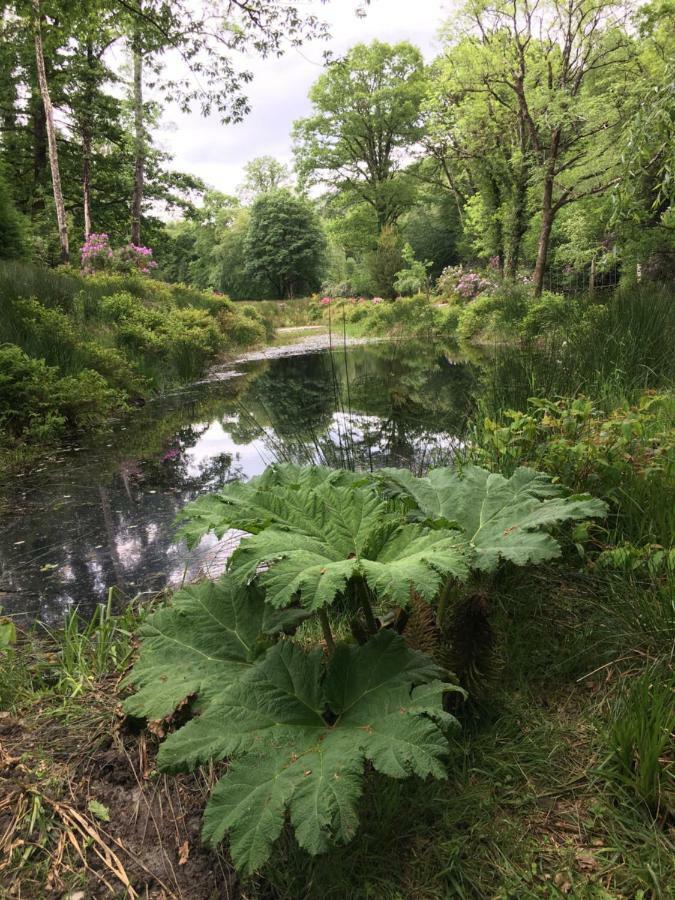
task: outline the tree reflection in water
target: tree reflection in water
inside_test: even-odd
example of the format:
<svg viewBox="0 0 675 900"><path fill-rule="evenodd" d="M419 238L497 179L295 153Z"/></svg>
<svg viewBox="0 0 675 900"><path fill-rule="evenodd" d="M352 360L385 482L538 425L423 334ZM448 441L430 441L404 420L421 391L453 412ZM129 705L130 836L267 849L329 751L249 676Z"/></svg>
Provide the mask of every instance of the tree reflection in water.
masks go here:
<svg viewBox="0 0 675 900"><path fill-rule="evenodd" d="M207 566L222 565L226 551L208 542L191 555L173 539L175 518L188 501L231 480L256 474L268 463L279 459L363 468L391 465L409 466L418 471L433 463L446 462L461 443L475 381L474 366L452 364L443 354L427 346L385 343L246 364L237 378L198 385L137 410L107 434L49 456L30 476L9 479L2 489L1 506L5 511L0 529L0 604L11 614L53 622L75 605L86 615L116 586L120 599L195 577Z"/></svg>

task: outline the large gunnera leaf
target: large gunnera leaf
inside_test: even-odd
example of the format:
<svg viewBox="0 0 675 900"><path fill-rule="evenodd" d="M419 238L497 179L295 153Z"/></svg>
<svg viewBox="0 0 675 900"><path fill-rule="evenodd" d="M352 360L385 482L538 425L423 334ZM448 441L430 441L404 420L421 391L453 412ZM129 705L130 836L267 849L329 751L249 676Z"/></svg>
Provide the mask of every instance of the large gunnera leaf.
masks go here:
<svg viewBox="0 0 675 900"><path fill-rule="evenodd" d="M458 527L477 553L476 567L485 571L494 571L501 557L518 565L544 562L561 555L559 542L545 530L566 521L605 516L607 509L606 504L587 495L564 496L562 488L552 483L548 476L527 468L520 468L509 478L470 465L459 472L452 468L440 468L431 471L427 477L417 478L405 469L383 469L380 475L394 496L407 498L420 518L440 520L445 525Z"/></svg>
<svg viewBox="0 0 675 900"><path fill-rule="evenodd" d="M206 709L213 698L247 672L259 656L272 645L271 635L304 616L301 610L275 611L265 604L259 592L234 589L230 579L225 578L214 582L206 581L176 592L171 605L150 615L139 631L141 642L140 657L126 681L140 689L124 703L126 710L133 715L157 719L170 715L185 698L196 695L198 709Z"/></svg>
<svg viewBox="0 0 675 900"><path fill-rule="evenodd" d="M443 760L448 748L444 730L457 722L442 709L442 693L460 688L437 681L438 671L429 658L407 647L401 636L385 629L363 646L340 645L328 662L320 651L306 654L290 640L278 643L249 673L215 700L204 714L170 736L162 746L158 760L161 768L171 771L190 769L209 760L230 758L227 774L217 783L204 813L203 836L208 843L217 843L229 832L231 854L237 868L251 873L268 859L272 843L280 836L287 810L299 844L313 855L324 851L333 843L345 843L355 835L358 823L357 805L362 789L364 763L369 760L377 771L398 779L413 775L445 778Z"/></svg>
<svg viewBox="0 0 675 900"><path fill-rule="evenodd" d="M302 489L311 489L325 483L347 485L363 480L363 476L344 470L337 470L319 466L303 467L290 464L276 464L268 467L262 475L253 478L246 482L233 482L224 486L219 492L202 497L187 505L178 518L183 522L178 535L186 539L189 547L194 547L205 534L212 532L220 539L230 528L255 534L272 524L287 527L312 528L304 513L302 503L293 502L294 493Z"/></svg>
<svg viewBox="0 0 675 900"><path fill-rule="evenodd" d="M449 575L462 580L468 573L467 554L460 535L448 529L429 529L419 524L406 524L400 508L378 495L372 484L344 486L325 480L317 486L275 490L275 518L266 528L243 540L231 560L230 572L241 583L259 582L265 589L267 602L280 609L298 597L305 608L314 610L330 604L345 589L349 579L362 578L379 598L407 604L412 586L421 597L431 602Z"/></svg>

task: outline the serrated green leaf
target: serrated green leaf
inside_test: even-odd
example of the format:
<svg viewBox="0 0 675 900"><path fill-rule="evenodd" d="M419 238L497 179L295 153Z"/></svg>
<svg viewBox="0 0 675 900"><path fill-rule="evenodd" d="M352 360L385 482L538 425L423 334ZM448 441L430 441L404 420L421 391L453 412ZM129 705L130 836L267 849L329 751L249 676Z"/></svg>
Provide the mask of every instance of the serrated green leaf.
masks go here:
<svg viewBox="0 0 675 900"><path fill-rule="evenodd" d="M501 558L519 565L541 563L559 556L561 551L558 541L544 530L566 521L576 521L607 514L607 504L587 495L563 496L563 488L552 483L548 476L527 468L520 468L509 478L470 465L459 472L451 467L432 470L426 478L417 478L404 469L385 469L379 474L389 492L408 500L419 517L456 522L466 539L477 552L476 568L493 572Z"/></svg>
<svg viewBox="0 0 675 900"><path fill-rule="evenodd" d="M468 562L457 532L440 529L429 530L418 524L403 524L401 512L376 493L372 485L344 487L325 481L315 488L299 488L290 494L280 491L277 498L290 509L303 509L303 519L291 524L291 514L287 514L285 528L274 525L243 540L231 559L230 572L243 584L256 580L265 588L267 602L281 608L298 596L304 607L314 610L328 605L344 591L351 578L363 577L378 597L407 603L412 586L430 602L448 574L462 580L468 573Z"/></svg>
<svg viewBox="0 0 675 900"><path fill-rule="evenodd" d="M196 694L198 708L203 709L228 685L242 676L272 642L265 636L297 621L304 614L298 610L275 611L265 604L259 592L243 590L226 577L214 582L203 582L178 591L171 605L152 614L140 629L141 647L140 657L125 682L140 689L124 703L126 711L133 715L157 719L170 714L186 698Z"/></svg>
<svg viewBox="0 0 675 900"><path fill-rule="evenodd" d="M110 815L107 807L99 801L93 799L88 802L87 808L95 817L101 821L106 822L110 822Z"/></svg>
<svg viewBox="0 0 675 900"><path fill-rule="evenodd" d="M218 493L205 496L186 506L178 519L183 523L177 536L185 539L192 549L206 533L213 532L220 539L230 528L254 534L272 525L298 529L310 535L316 535L314 520L306 515L303 504L295 502L293 494L300 489L311 490L322 484L351 485L363 480L364 476L355 473L318 466L314 467L303 467L290 464L276 464L268 467L262 475L253 478L247 482L235 482L225 485Z"/></svg>
<svg viewBox="0 0 675 900"><path fill-rule="evenodd" d="M246 676L225 692L204 714L166 739L158 758L160 767L171 771L196 765L208 758L234 759L213 793L204 816L204 839L213 844L230 834L230 847L236 866L251 873L266 861L288 811L300 845L311 853L322 852L330 843L348 841L355 833L364 762L368 760L381 772L400 779L411 775L445 777L443 760L448 748L443 727L455 722L442 708L442 693L455 687L432 680L439 672L427 657L409 649L399 635L385 629L363 646L339 646L330 661L318 652L307 654L289 640L277 644Z"/></svg>

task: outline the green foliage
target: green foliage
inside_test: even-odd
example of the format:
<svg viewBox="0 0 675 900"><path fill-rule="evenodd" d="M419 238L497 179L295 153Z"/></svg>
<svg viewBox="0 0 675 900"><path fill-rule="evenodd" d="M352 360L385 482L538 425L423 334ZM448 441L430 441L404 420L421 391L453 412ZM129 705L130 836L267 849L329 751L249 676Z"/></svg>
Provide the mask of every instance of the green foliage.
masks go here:
<svg viewBox="0 0 675 900"><path fill-rule="evenodd" d="M268 859L272 843L279 838L287 808L299 845L313 855L327 850L332 844L350 841L358 828L358 806L365 762L392 778L405 778L412 774L445 778L443 759L447 753L447 741L442 730L454 724L454 719L442 710L442 695L454 687L433 679L437 672L426 656L409 650L399 636L385 630L361 647L339 645L327 663L320 650L307 654L291 642L279 642L243 680L224 691L204 714L168 738L160 750L159 765L171 771L190 768L211 758L231 758L227 773L215 787L205 811L203 835L211 843L219 842L229 832L232 857L237 867L251 874Z"/></svg>
<svg viewBox="0 0 675 900"><path fill-rule="evenodd" d="M278 298L289 298L310 293L320 285L326 242L325 236L317 216L309 202L285 189L278 189L258 196L252 205L249 224L243 247L244 261L246 273L255 279L266 282L275 292Z"/></svg>
<svg viewBox="0 0 675 900"><path fill-rule="evenodd" d="M358 806L365 763L395 779L410 775L444 777L442 761L447 752L446 728L455 722L443 709L443 693L460 689L442 680L442 671L430 657L410 647L395 630L380 627L370 602L381 616L389 605L433 604L440 594L468 577L470 568L493 571L502 557L522 566L549 560L560 554L559 544L542 529L604 513L604 504L586 497L566 498L546 477L522 468L509 480L471 466L460 475L445 468L423 479L402 470L386 470L375 476L323 467L272 466L256 479L228 484L214 495L201 498L185 508L182 535L192 547L209 531L220 537L231 528L247 533L229 560L226 578L178 593L172 607L154 614L143 629L140 659L127 680L141 689L125 705L134 714L163 718L192 699L199 715L170 735L159 750L159 767L172 773L228 758L228 770L212 792L204 817L203 836L215 844L229 834L234 865L250 874L265 863L281 834L287 810L300 847L315 855L352 838L358 825ZM278 635L316 612L327 649L304 650L295 639ZM331 626L346 616L359 645L335 642ZM476 646L487 653L486 641L474 634Z"/></svg>
<svg viewBox="0 0 675 900"><path fill-rule="evenodd" d="M250 307L239 309L223 297L181 285L169 285L136 275L124 276L102 274L86 277L65 271L49 272L37 266L15 263L0 264L0 293L3 298L3 313L0 324L0 366L3 389L0 401L0 419L4 430L3 451L17 443L54 441L68 429L99 427L114 411L122 409L128 399L196 378L225 345L241 347L264 342L274 330L270 320Z"/></svg>
<svg viewBox="0 0 675 900"><path fill-rule="evenodd" d="M621 405L608 414L583 397L559 400L531 399L525 412L505 411L500 420L484 419L473 458L502 470L510 471L514 465L531 465L550 473L575 490L590 491L607 499L611 504L617 529L633 542L656 541L667 548L672 541L674 508L673 475L675 460L675 447L673 441L673 402L669 395L645 394L635 406Z"/></svg>
<svg viewBox="0 0 675 900"><path fill-rule="evenodd" d="M446 468L432 470L427 477L419 478L402 469L383 469L380 476L388 490L410 502L413 514L423 520L430 520L442 527L459 527L464 539L475 551L474 567L487 572L495 571L500 560L505 559L517 565L540 564L561 555L559 542L545 531L562 523L605 516L607 508L605 504L586 495L564 496L561 488L551 482L550 478L531 469L519 468L510 478L473 466L464 466L460 472Z"/></svg>
<svg viewBox="0 0 675 900"><path fill-rule="evenodd" d="M93 427L102 424L112 412L124 407L123 395L110 387L99 373L91 370L82 370L78 374L60 377L56 367L46 365L45 360L32 358L17 346L11 344L0 347L0 427L4 433L0 443L8 446L12 441L46 442L60 437L66 428Z"/></svg>
<svg viewBox="0 0 675 900"><path fill-rule="evenodd" d="M138 691L126 701L126 710L133 715L159 719L172 713L185 698L195 695L198 699L198 710L202 712L222 693L223 689L239 680L271 645L271 636L286 625L300 620L301 616L296 610L280 615L264 603L262 595L254 591L236 590L231 579L225 578L215 582L206 581L175 593L170 607L163 608L150 615L139 632L143 647L141 657L127 679Z"/></svg>
<svg viewBox="0 0 675 900"><path fill-rule="evenodd" d="M0 259L12 259L23 258L27 251L27 231L24 219L14 206L0 168Z"/></svg>
<svg viewBox="0 0 675 900"><path fill-rule="evenodd" d="M482 294L467 304L461 311L458 326L458 336L464 340L470 340L491 338L506 339L515 337L522 321L529 308L529 291L525 287L505 282L493 292Z"/></svg>
<svg viewBox="0 0 675 900"><path fill-rule="evenodd" d="M668 754L675 725L675 709L673 705L673 692L675 688L675 676L666 667L650 666L636 679L631 679L630 684L625 686L623 697L616 703L608 737L612 752L605 769L607 774L632 793L655 814L666 814L673 809L675 798L672 788L673 764Z"/></svg>
<svg viewBox="0 0 675 900"><path fill-rule="evenodd" d="M242 584L256 581L265 589L267 601L276 607L289 606L295 597L308 609L315 610L331 604L351 586L364 581L374 595L393 602L407 603L412 583L418 594L430 603L448 575L461 579L467 574L466 562L453 532L403 524L401 510L391 509L388 502L378 497L371 484L357 485L344 473L321 470L309 481L294 468L281 467L246 484L230 484L213 497L196 501L184 510L189 522L182 531L192 545L209 529L221 536L230 527L254 533L243 540L230 561L231 575Z"/></svg>
<svg viewBox="0 0 675 900"><path fill-rule="evenodd" d="M427 259L423 262L416 259L412 246L407 242L402 248L402 258L406 266L395 274L394 287L399 294L410 295L425 292L428 296L430 287L430 279L428 271L433 263Z"/></svg>
<svg viewBox="0 0 675 900"><path fill-rule="evenodd" d="M402 241L396 229L391 226L384 226L380 232L375 249L367 255L366 262L370 275L370 282L372 293L391 298L395 295L394 281L403 264Z"/></svg>
<svg viewBox="0 0 675 900"><path fill-rule="evenodd" d="M414 195L412 182L401 172L400 155L415 144L421 135L419 112L425 89L424 61L418 49L405 42L393 45L374 40L370 45L356 44L339 63L330 66L309 91L314 110L311 116L295 123L296 165L302 181L307 184L322 183L335 187L351 201L365 202L375 212L377 231L392 225L410 204ZM376 292L385 292L379 285Z"/></svg>

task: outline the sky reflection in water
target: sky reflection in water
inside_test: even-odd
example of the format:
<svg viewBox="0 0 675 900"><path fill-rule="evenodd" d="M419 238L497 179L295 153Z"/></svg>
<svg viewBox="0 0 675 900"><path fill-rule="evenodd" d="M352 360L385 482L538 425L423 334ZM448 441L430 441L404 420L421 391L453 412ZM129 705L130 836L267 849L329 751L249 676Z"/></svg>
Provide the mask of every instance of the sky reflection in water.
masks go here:
<svg viewBox="0 0 675 900"><path fill-rule="evenodd" d="M52 454L30 475L9 479L0 489L0 606L23 621L36 618L55 623L73 606L87 616L114 586L118 601L221 570L235 542L230 535L220 542L209 536L193 553L174 539L176 516L187 502L232 480L259 474L269 463L280 459L372 468L384 465L408 466L416 470L447 461L461 443L475 377L472 367L455 363L429 347L379 343L330 354L322 352L237 365L237 377L199 384L136 411L107 434Z"/></svg>

